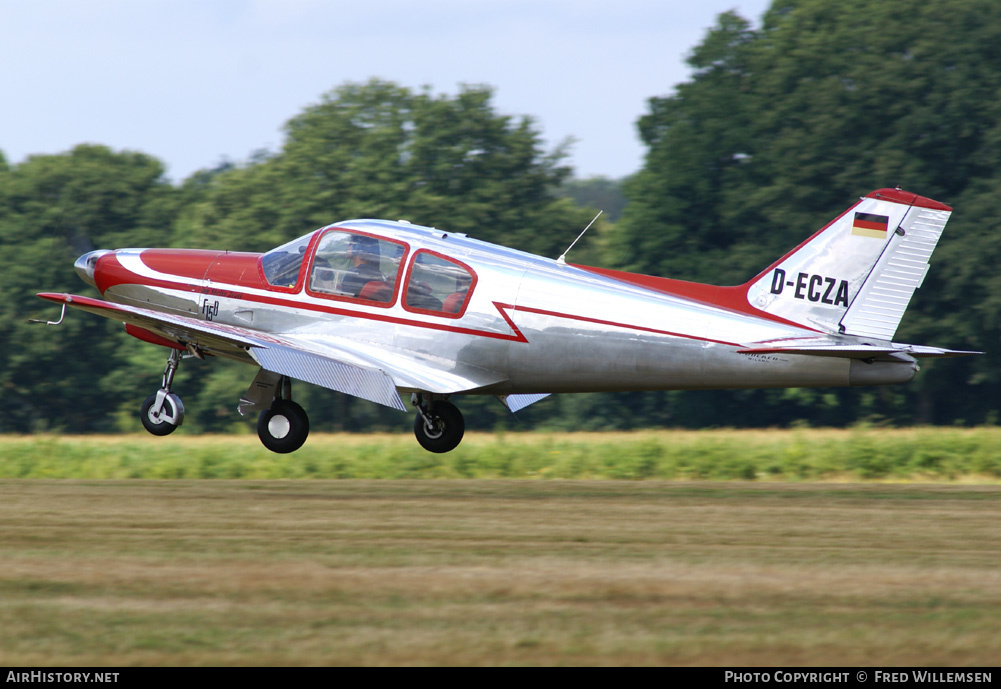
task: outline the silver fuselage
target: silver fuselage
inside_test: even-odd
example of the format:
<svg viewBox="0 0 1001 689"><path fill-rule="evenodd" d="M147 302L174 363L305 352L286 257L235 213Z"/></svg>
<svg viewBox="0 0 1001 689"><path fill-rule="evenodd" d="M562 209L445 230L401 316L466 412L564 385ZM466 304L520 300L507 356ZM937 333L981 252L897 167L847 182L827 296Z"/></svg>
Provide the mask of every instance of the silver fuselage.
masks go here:
<svg viewBox="0 0 1001 689"><path fill-rule="evenodd" d="M406 310L398 293L389 306L330 299L308 293L303 283L294 291L273 289L253 281L221 279L211 271L181 275L147 265L141 249L121 249L114 254L126 276L103 289L107 300L278 336L287 334L318 341L349 343L354 351L371 351L373 357L433 359L443 370L480 371L484 385L466 392L489 394L765 387L845 386L905 382L914 376L914 361L866 361L830 356L739 352L748 343L825 335L780 319L755 316L752 308L744 311L633 284L582 267L562 263L438 230L384 221L352 221L331 227L360 230L406 244L410 258L419 248L458 260L475 270L476 284L459 319ZM212 352L254 364L251 357L236 350ZM313 256L305 253L306 271Z"/></svg>

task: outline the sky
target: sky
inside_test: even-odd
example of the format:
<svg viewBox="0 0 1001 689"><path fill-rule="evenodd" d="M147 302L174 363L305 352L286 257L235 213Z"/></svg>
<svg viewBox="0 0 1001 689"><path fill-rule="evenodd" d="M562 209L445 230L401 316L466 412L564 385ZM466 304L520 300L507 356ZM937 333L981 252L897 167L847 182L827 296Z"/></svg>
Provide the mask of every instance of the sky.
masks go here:
<svg viewBox="0 0 1001 689"><path fill-rule="evenodd" d="M641 169L645 150L636 131L636 120L646 112L648 98L666 95L691 75L685 59L713 25L719 13L733 9L757 26L770 0L260 0L0 0L0 149L10 164L22 163L29 155L62 153L81 143L103 144L115 150L141 151L164 161L169 178L178 183L197 170L248 159L256 150L281 150L284 123L339 85L381 78L416 90L428 85L435 93L455 94L461 84L486 84L494 89L493 105L499 114L532 117L549 150L572 136L569 161L576 177L622 177Z"/></svg>

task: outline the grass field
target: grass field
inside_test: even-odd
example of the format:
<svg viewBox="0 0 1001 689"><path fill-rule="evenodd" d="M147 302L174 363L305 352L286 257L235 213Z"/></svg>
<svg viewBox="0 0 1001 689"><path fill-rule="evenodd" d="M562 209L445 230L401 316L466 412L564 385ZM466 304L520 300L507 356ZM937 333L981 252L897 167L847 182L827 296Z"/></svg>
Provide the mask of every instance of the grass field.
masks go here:
<svg viewBox="0 0 1001 689"><path fill-rule="evenodd" d="M912 481L1001 483L1001 428L951 428L727 431L651 431L627 433L556 433L468 434L458 449L442 456L423 451L409 434L387 435L313 434L299 451L289 455L274 455L263 448L255 435L154 437L150 436L0 436L0 478L166 478L319 479L504 478L822 481Z"/></svg>
<svg viewBox="0 0 1001 689"><path fill-rule="evenodd" d="M283 480L1 480L0 485L0 665L381 665L420 664L715 665L996 665L1001 649L1001 485L523 480Z"/></svg>

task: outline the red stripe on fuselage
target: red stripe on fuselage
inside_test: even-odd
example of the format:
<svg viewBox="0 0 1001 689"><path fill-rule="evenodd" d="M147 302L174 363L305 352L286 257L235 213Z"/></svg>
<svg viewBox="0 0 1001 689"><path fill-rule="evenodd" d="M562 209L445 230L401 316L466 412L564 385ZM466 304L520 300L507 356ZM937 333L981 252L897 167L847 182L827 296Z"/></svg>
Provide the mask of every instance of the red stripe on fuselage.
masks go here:
<svg viewBox="0 0 1001 689"><path fill-rule="evenodd" d="M140 260L151 269L163 273L193 279L201 279L253 288L268 288L269 286L261 277L258 267L261 254L255 253L181 249L146 249L141 252Z"/></svg>
<svg viewBox="0 0 1001 689"><path fill-rule="evenodd" d="M513 310L572 320L646 332L730 346L743 346L736 343L730 342L648 327L621 323L607 320L575 315L530 307L518 306ZM495 303L495 307L507 306Z"/></svg>
<svg viewBox="0 0 1001 689"><path fill-rule="evenodd" d="M187 249L183 250L171 249L144 249L139 255L140 261L153 270L163 273L191 279L204 279L207 271L218 255L225 253L220 251Z"/></svg>
<svg viewBox="0 0 1001 689"><path fill-rule="evenodd" d="M137 275L123 266L114 252L99 257L94 270L94 279L97 288L102 295L110 288L121 284L137 284L140 279ZM161 281L151 281L156 283Z"/></svg>
<svg viewBox="0 0 1001 689"><path fill-rule="evenodd" d="M747 300L747 290L761 275L743 285L735 286L717 286L614 270L573 264L577 268L658 293L693 301L748 316L815 332L821 332L789 320L754 308Z"/></svg>

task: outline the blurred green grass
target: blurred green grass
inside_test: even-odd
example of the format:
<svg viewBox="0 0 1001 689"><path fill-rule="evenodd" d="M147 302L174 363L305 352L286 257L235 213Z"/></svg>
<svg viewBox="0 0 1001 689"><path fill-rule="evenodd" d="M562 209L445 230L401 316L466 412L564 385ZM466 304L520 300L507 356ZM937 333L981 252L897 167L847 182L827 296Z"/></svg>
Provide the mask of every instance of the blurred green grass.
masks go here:
<svg viewBox="0 0 1001 689"><path fill-rule="evenodd" d="M409 435L313 434L298 452L282 456L266 451L255 436L179 436L160 438L142 435L102 436L0 436L0 478L165 479L389 479L444 478L742 480L797 481L868 481L1001 482L1001 428L927 428L903 429L859 428L841 430L827 429L679 431L666 430L625 433L527 433L469 434L457 450L441 456L423 451Z"/></svg>

